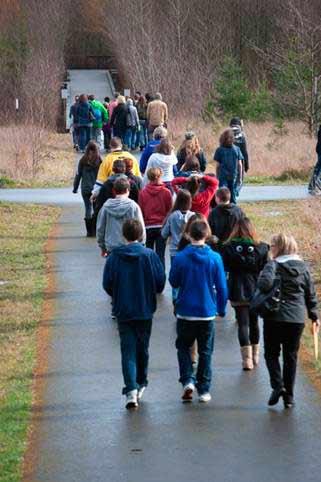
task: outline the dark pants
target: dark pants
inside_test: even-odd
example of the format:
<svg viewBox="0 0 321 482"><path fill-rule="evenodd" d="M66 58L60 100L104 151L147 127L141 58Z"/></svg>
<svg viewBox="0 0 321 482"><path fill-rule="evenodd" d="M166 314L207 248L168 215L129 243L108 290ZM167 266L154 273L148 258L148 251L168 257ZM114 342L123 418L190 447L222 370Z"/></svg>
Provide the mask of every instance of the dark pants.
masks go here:
<svg viewBox="0 0 321 482"><path fill-rule="evenodd" d="M79 147L81 151L84 151L89 141L90 141L91 129L89 126L79 126L78 131L79 135L78 140L79 138Z"/></svg>
<svg viewBox="0 0 321 482"><path fill-rule="evenodd" d="M258 316L249 312L249 305L244 305L242 306L234 306L237 321L238 325L238 336L239 342L241 347L246 346L257 344L259 343L259 331Z"/></svg>
<svg viewBox="0 0 321 482"><path fill-rule="evenodd" d="M81 192L82 196L85 207L85 218L87 219L91 219L93 212L93 208L91 200L90 202L91 193L89 193Z"/></svg>
<svg viewBox="0 0 321 482"><path fill-rule="evenodd" d="M146 231L146 247L154 250L154 248L157 255L158 255L165 269L165 257L166 241L161 235L161 228L147 228Z"/></svg>
<svg viewBox="0 0 321 482"><path fill-rule="evenodd" d="M122 130L122 129L115 127L113 129L113 137L119 137L121 140L123 144L125 144L126 130Z"/></svg>
<svg viewBox="0 0 321 482"><path fill-rule="evenodd" d="M212 374L211 363L214 346L214 337L215 333L213 320L207 321L190 321L182 319L177 319L177 335L176 344L179 367L180 376L179 380L183 386L189 383L195 384L195 376L193 372L193 368L191 354L190 350L197 339L199 359L196 377L196 385L199 395L203 394L209 391L211 383Z"/></svg>
<svg viewBox="0 0 321 482"><path fill-rule="evenodd" d="M300 340L304 327L304 323L272 322L264 322L264 346L266 363L270 376L270 381L272 389L279 389L284 387L289 395L293 396L296 372L298 350L300 346ZM279 359L282 346L283 356L283 377L281 371Z"/></svg>
<svg viewBox="0 0 321 482"><path fill-rule="evenodd" d="M130 320L123 322L119 322L118 325L120 339L122 370L125 388L124 386L122 393L126 394L134 389L138 389L143 386L147 386L148 382L147 379L149 355L148 349L152 326L152 320Z"/></svg>
<svg viewBox="0 0 321 482"><path fill-rule="evenodd" d="M150 142L153 138L153 134L154 130L159 126L148 125L147 129L148 139Z"/></svg>
<svg viewBox="0 0 321 482"><path fill-rule="evenodd" d="M231 196L231 201L229 202L236 204L237 190L237 179L231 180L225 179L224 177L220 177L219 180L219 187L226 187L230 190Z"/></svg>
<svg viewBox="0 0 321 482"><path fill-rule="evenodd" d="M72 132L73 142L74 146L78 146L79 140L79 126L74 124L72 128Z"/></svg>
<svg viewBox="0 0 321 482"><path fill-rule="evenodd" d="M107 151L109 149L111 137L111 129L108 123L103 126L104 140L104 147Z"/></svg>
<svg viewBox="0 0 321 482"><path fill-rule="evenodd" d="M321 190L321 181L320 177L321 171L321 154L318 154L318 158L312 174L311 179L309 183L308 190L313 192L316 188L317 189Z"/></svg>

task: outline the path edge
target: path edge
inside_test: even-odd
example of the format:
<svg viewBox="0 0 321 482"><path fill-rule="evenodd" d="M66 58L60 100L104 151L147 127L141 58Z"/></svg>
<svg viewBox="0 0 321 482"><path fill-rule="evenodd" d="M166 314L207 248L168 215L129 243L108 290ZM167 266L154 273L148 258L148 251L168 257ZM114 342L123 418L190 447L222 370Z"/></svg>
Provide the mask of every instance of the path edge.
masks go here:
<svg viewBox="0 0 321 482"><path fill-rule="evenodd" d="M26 447L22 463L22 473L21 482L35 482L33 475L37 462L39 442L39 428L40 422L38 418L43 406L43 401L46 383L45 376L48 370L48 355L52 333L52 327L50 326L54 318L55 308L55 301L53 296L56 291L56 277L54 273L55 257L54 252L55 240L61 229L60 222L62 211L56 221L50 230L48 237L43 249L45 256L45 268L46 286L44 290L44 298L41 316L36 332L36 354L35 365L33 370L32 393L32 400L30 417L26 440Z"/></svg>

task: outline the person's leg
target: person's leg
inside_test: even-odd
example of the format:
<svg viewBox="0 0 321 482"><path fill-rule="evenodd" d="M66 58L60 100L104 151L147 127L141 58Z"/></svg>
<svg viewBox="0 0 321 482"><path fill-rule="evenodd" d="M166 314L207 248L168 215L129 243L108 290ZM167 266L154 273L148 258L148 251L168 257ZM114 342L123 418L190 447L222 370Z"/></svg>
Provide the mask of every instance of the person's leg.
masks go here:
<svg viewBox="0 0 321 482"><path fill-rule="evenodd" d="M124 381L124 387L122 391L123 394L127 394L129 392L138 388L137 383L136 349L137 345L137 339L134 322L122 322L118 324L120 339L121 356L122 370Z"/></svg>
<svg viewBox="0 0 321 482"><path fill-rule="evenodd" d="M131 140L131 128L128 127L125 133L125 135L123 141L127 148L130 149L131 145L130 146Z"/></svg>
<svg viewBox="0 0 321 482"><path fill-rule="evenodd" d="M159 257L165 269L165 255L166 245L166 241L161 235L161 228L156 228L155 231L156 236L155 243L156 244L155 249L156 253Z"/></svg>
<svg viewBox="0 0 321 482"><path fill-rule="evenodd" d="M181 319L177 319L177 335L176 344L178 361L179 367L179 371L180 375L179 382L182 383L183 387L190 383L195 384L195 378L193 372L192 360L191 358L190 349L194 342L196 337L195 328L195 322Z"/></svg>
<svg viewBox="0 0 321 482"><path fill-rule="evenodd" d="M209 321L205 321L191 322L193 323L197 323L197 332L196 336L198 349L198 365L196 377L197 381L196 385L199 395L204 395L202 394L208 393L211 385L212 371L211 365L213 349L214 349L214 335L215 337L214 321L213 320Z"/></svg>
<svg viewBox="0 0 321 482"><path fill-rule="evenodd" d="M237 200L237 180L233 181L228 181L227 186L229 188L231 195L231 203L236 204Z"/></svg>
<svg viewBox="0 0 321 482"><path fill-rule="evenodd" d="M249 312L249 332L250 342L252 346L253 363L256 367L259 363L259 343L260 333L258 320L258 316L254 313Z"/></svg>
<svg viewBox="0 0 321 482"><path fill-rule="evenodd" d="M275 390L281 390L283 387L283 381L281 373L281 369L279 359L281 349L282 329L280 323L274 322L275 323L264 322L264 327L263 331L264 337L264 355L268 371L269 371L271 387Z"/></svg>
<svg viewBox="0 0 321 482"><path fill-rule="evenodd" d="M81 151L83 151L85 150L86 142L86 127L84 126L80 126L79 129L79 147Z"/></svg>
<svg viewBox="0 0 321 482"><path fill-rule="evenodd" d="M146 247L153 250L154 249L155 239L155 228L147 228L146 231Z"/></svg>
<svg viewBox="0 0 321 482"><path fill-rule="evenodd" d="M312 173L308 188L309 191L312 192L314 191L316 187L316 183L320 175L321 171L321 155L319 154L318 153L318 158Z"/></svg>
<svg viewBox="0 0 321 482"><path fill-rule="evenodd" d="M91 219L92 217L93 210L92 209L92 203L90 200L91 194L89 193L82 193L82 195L85 207L85 218L87 219Z"/></svg>
<svg viewBox="0 0 321 482"><path fill-rule="evenodd" d="M131 142L130 146L131 150L135 150L136 146L136 127L132 127L131 130Z"/></svg>
<svg viewBox="0 0 321 482"><path fill-rule="evenodd" d="M152 326L152 320L142 320L137 322L136 323L137 342L136 363L137 370L136 377L136 381L139 388L147 386L148 382L147 376L148 374L149 348L149 343L151 334Z"/></svg>
<svg viewBox="0 0 321 482"><path fill-rule="evenodd" d="M87 125L85 129L86 135L86 144L85 148L87 146L90 141L91 133L91 128L88 126Z"/></svg>
<svg viewBox="0 0 321 482"><path fill-rule="evenodd" d="M249 315L249 306L234 306L237 323L238 325L238 337L240 346L242 347L251 345L249 334L249 322L250 324Z"/></svg>
<svg viewBox="0 0 321 482"><path fill-rule="evenodd" d="M283 377L284 385L287 395L293 399L296 372L298 351L300 346L300 341L304 328L304 324L296 323L284 323L284 334L282 342L283 352Z"/></svg>

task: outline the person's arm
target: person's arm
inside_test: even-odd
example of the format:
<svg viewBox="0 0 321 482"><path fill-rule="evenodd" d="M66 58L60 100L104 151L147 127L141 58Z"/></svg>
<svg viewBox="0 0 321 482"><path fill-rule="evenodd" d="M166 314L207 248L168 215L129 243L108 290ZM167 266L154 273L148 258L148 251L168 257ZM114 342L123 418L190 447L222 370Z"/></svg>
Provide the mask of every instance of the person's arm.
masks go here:
<svg viewBox="0 0 321 482"><path fill-rule="evenodd" d="M144 195L141 190L139 193L138 200L138 205L140 206L143 217L145 220L145 214L144 210L145 204L144 199Z"/></svg>
<svg viewBox="0 0 321 482"><path fill-rule="evenodd" d="M244 139L242 152L244 159L244 169L246 173L249 169L249 159L247 147L246 137L243 133L243 139Z"/></svg>
<svg viewBox="0 0 321 482"><path fill-rule="evenodd" d="M113 276L115 272L114 263L114 258L112 254L109 254L111 255L107 257L104 269L103 276L103 288L107 293L108 295L112 297L113 295L113 285L114 283Z"/></svg>
<svg viewBox="0 0 321 482"><path fill-rule="evenodd" d="M221 160L221 153L220 148L217 148L215 152L213 157L215 172L216 172L216 176L219 177L219 173Z"/></svg>
<svg viewBox="0 0 321 482"><path fill-rule="evenodd" d="M167 239L170 235L170 216L169 216L166 221L163 227L162 226L161 235L164 239Z"/></svg>
<svg viewBox="0 0 321 482"><path fill-rule="evenodd" d="M225 272L221 256L217 253L216 258L215 281L215 285L217 305L217 312L219 316L224 317L226 313L226 306L228 298L228 292Z"/></svg>
<svg viewBox="0 0 321 482"><path fill-rule="evenodd" d="M214 196L219 184L217 178L212 176L203 176L202 179L206 186L206 188L202 193L201 191L198 195L199 202L206 205L207 204L211 201Z"/></svg>
<svg viewBox="0 0 321 482"><path fill-rule="evenodd" d="M101 104L101 108L103 120L104 123L107 123L109 118L109 114L108 111L103 104Z"/></svg>
<svg viewBox="0 0 321 482"><path fill-rule="evenodd" d="M179 190L180 186L182 186L187 182L187 178L183 177L175 177L171 182L171 184L176 194Z"/></svg>
<svg viewBox="0 0 321 482"><path fill-rule="evenodd" d="M110 127L113 127L115 121L116 113L117 105L113 110L112 115L110 121Z"/></svg>
<svg viewBox="0 0 321 482"><path fill-rule="evenodd" d="M142 243L145 244L146 242L146 231L145 224L142 212L138 204L137 205L137 212L136 216L138 220L139 220L142 225L143 229L143 234Z"/></svg>
<svg viewBox="0 0 321 482"><path fill-rule="evenodd" d="M202 149L199 153L198 160L199 158L200 168L201 172L205 172L207 164L207 160L206 158L203 150Z"/></svg>
<svg viewBox="0 0 321 482"><path fill-rule="evenodd" d="M170 271L169 276L169 282L173 288L179 288L181 284L181 279L179 263L177 257L175 256L172 262Z"/></svg>
<svg viewBox="0 0 321 482"><path fill-rule="evenodd" d="M102 255L106 252L105 239L106 221L107 213L105 209L101 209L99 212L97 220L97 241L98 245L101 249L102 253Z"/></svg>
<svg viewBox="0 0 321 482"><path fill-rule="evenodd" d="M267 263L261 272L258 279L257 286L261 292L267 292L272 289L274 283L276 272L276 261L272 261Z"/></svg>
<svg viewBox="0 0 321 482"><path fill-rule="evenodd" d="M172 208L173 204L173 198L171 193L168 189L168 194L166 191L166 198L164 202L164 206L165 208L166 214L168 214Z"/></svg>
<svg viewBox="0 0 321 482"><path fill-rule="evenodd" d="M168 108L166 103L162 103L164 104L164 122L167 126L168 120Z"/></svg>
<svg viewBox="0 0 321 482"><path fill-rule="evenodd" d="M313 321L314 321L318 320L319 316L318 315L318 305L316 293L314 283L310 274L309 270L307 270L306 275L305 296L305 301L308 313L309 318Z"/></svg>
<svg viewBox="0 0 321 482"><path fill-rule="evenodd" d="M133 166L132 173L136 176L141 177L141 173L140 171L138 162L136 158L132 157L133 161Z"/></svg>
<svg viewBox="0 0 321 482"><path fill-rule="evenodd" d="M142 153L140 160L140 170L143 175L147 169L148 160L153 152L153 148L151 146L147 145Z"/></svg>
<svg viewBox="0 0 321 482"><path fill-rule="evenodd" d="M147 121L149 121L150 117L150 103L148 103L147 108L146 117L147 115Z"/></svg>
<svg viewBox="0 0 321 482"><path fill-rule="evenodd" d="M157 293L162 293L163 289L164 290L166 279L165 271L163 266L160 260L158 255L154 252L152 252L151 255L152 267L153 275L155 283Z"/></svg>
<svg viewBox="0 0 321 482"><path fill-rule="evenodd" d="M83 171L82 165L79 160L76 176L75 174L73 189L73 193L77 193L79 187L80 181L82 177Z"/></svg>

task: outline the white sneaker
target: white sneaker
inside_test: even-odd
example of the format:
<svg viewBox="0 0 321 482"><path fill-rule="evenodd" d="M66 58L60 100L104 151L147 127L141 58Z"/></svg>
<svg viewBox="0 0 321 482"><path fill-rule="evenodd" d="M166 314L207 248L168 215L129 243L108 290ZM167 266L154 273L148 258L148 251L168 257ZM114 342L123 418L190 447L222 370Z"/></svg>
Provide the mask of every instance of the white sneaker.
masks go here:
<svg viewBox="0 0 321 482"><path fill-rule="evenodd" d="M204 403L206 403L212 400L210 399L212 398L210 393L208 392L206 393L205 393L199 396L199 402Z"/></svg>
<svg viewBox="0 0 321 482"><path fill-rule="evenodd" d="M138 391L137 396L138 401L140 401L142 399L144 392L146 388L146 386L141 386L143 387L140 387Z"/></svg>
<svg viewBox="0 0 321 482"><path fill-rule="evenodd" d="M195 390L195 387L193 383L188 383L188 384L184 386L183 391L182 397L181 398L183 403L186 402L192 402L193 398L193 394Z"/></svg>
<svg viewBox="0 0 321 482"><path fill-rule="evenodd" d="M137 389L131 391L126 394L126 409L138 408L137 395Z"/></svg>

